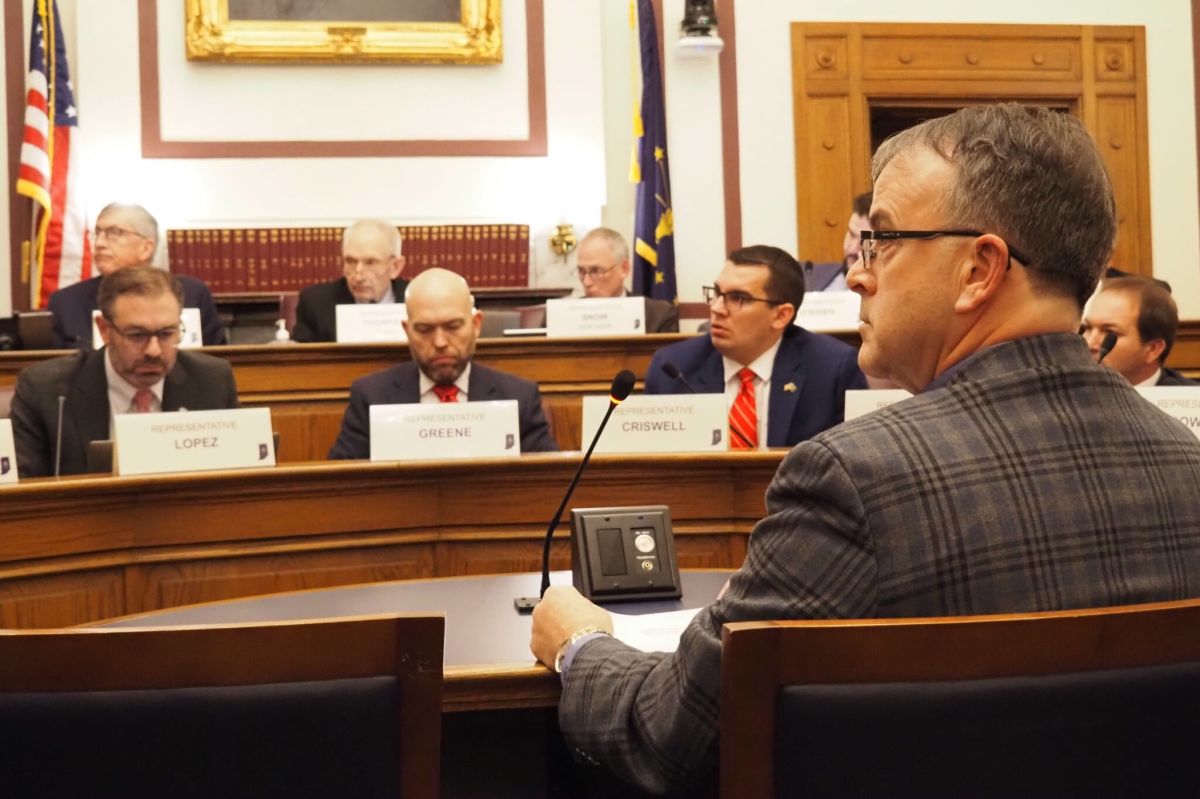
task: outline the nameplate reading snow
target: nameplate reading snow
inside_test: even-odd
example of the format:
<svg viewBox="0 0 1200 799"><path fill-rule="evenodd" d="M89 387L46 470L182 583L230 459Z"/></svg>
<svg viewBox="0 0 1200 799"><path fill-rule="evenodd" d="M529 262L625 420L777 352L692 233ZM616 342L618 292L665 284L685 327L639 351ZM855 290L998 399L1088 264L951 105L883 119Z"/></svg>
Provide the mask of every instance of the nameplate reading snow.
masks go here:
<svg viewBox="0 0 1200 799"><path fill-rule="evenodd" d="M615 409L596 448L595 452L616 453L706 452L723 451L728 448L728 420L724 394L705 394L657 395L632 395ZM583 442L591 441L609 405L609 396L585 396L583 400Z"/></svg>
<svg viewBox="0 0 1200 799"><path fill-rule="evenodd" d="M613 298L568 298L548 300L546 321L547 337L630 336L645 334L645 302L643 297L617 297Z"/></svg>
<svg viewBox="0 0 1200 799"><path fill-rule="evenodd" d="M268 408L244 408L240 409L121 414L114 417L114 461L117 475L131 475L275 466L275 455L272 438L270 412Z"/></svg>
<svg viewBox="0 0 1200 799"><path fill-rule="evenodd" d="M521 455L517 400L494 401L457 403L374 405L370 407L370 457L372 461L418 460L513 456Z"/></svg>

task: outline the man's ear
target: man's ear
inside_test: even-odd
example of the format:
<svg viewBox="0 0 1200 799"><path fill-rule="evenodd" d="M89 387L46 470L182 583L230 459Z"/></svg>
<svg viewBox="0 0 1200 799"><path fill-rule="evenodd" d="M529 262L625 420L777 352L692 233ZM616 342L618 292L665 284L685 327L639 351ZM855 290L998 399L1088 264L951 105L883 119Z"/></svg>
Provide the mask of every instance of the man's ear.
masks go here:
<svg viewBox="0 0 1200 799"><path fill-rule="evenodd" d="M1166 348L1165 340L1158 338L1145 343L1144 346L1144 361L1148 365L1158 362Z"/></svg>
<svg viewBox="0 0 1200 799"><path fill-rule="evenodd" d="M795 305L788 303L782 303L774 307L771 322L772 328L778 330L785 330L790 324L794 323L794 315L798 310Z"/></svg>
<svg viewBox="0 0 1200 799"><path fill-rule="evenodd" d="M1003 284L1009 269L1010 258L1007 245L999 237L992 234L985 234L976 239L965 260L960 263L957 277L960 283L959 293L955 303L955 311L961 313L970 313L977 310L993 298Z"/></svg>
<svg viewBox="0 0 1200 799"><path fill-rule="evenodd" d="M390 272L390 278L395 279L401 275L405 262L404 256L397 256L392 259L392 264Z"/></svg>

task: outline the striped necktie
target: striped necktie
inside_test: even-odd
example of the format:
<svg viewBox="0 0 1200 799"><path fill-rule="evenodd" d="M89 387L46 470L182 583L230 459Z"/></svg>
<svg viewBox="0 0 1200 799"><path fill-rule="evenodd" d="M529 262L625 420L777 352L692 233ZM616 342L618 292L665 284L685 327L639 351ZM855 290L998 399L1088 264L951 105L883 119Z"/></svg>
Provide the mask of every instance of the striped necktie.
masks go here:
<svg viewBox="0 0 1200 799"><path fill-rule="evenodd" d="M442 403L454 403L458 402L458 398L459 390L457 386L452 384L448 386L435 385L432 389Z"/></svg>
<svg viewBox="0 0 1200 799"><path fill-rule="evenodd" d="M730 408L729 421L731 430L729 446L733 449L746 449L757 448L758 435L755 390L754 382L755 374L750 368L743 368L737 373L742 385ZM732 431L740 432L745 440ZM754 442L754 446L747 445L747 441Z"/></svg>

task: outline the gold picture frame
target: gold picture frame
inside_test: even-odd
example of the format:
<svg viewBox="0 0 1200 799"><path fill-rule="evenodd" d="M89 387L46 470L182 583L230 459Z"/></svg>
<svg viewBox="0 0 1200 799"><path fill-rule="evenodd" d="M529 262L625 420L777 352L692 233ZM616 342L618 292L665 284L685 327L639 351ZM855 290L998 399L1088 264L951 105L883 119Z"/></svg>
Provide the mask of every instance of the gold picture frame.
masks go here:
<svg viewBox="0 0 1200 799"><path fill-rule="evenodd" d="M461 0L461 17L458 23L413 21L409 22L340 20L330 21L229 20L229 0L185 0L186 18L185 23L186 51L188 60L253 63L274 62L338 63L399 62L487 64L502 62L501 0Z"/></svg>

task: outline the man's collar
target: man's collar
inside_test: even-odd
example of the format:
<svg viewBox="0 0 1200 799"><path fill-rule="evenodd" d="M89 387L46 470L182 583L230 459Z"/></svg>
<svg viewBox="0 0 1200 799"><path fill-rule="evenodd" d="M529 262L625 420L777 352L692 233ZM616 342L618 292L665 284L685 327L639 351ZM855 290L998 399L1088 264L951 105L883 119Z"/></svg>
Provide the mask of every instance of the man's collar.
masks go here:
<svg viewBox="0 0 1200 799"><path fill-rule="evenodd" d="M472 363L468 362L466 366L454 384L458 388L462 395L465 395L469 402L470 398L469 386ZM433 380L426 375L418 366L419 384L419 397L423 397L428 393L432 391L435 384Z"/></svg>

